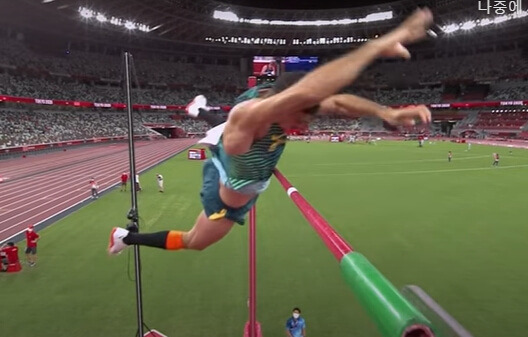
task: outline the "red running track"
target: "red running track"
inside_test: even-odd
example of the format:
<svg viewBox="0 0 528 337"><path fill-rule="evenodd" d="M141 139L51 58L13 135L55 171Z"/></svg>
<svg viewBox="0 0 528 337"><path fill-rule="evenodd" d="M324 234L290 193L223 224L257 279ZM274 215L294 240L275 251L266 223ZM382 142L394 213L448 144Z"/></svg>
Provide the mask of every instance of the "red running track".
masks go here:
<svg viewBox="0 0 528 337"><path fill-rule="evenodd" d="M129 172L128 148L126 143L120 143L80 148L71 148L65 151L36 155L23 158L0 160L0 176L6 179L0 185L0 242L21 232L31 224L36 225L90 198L89 178L93 176L98 183L100 192L110 188L118 183L122 172ZM146 141L135 143L136 171L141 172L178 153L195 143L197 139L180 139L176 140Z"/></svg>

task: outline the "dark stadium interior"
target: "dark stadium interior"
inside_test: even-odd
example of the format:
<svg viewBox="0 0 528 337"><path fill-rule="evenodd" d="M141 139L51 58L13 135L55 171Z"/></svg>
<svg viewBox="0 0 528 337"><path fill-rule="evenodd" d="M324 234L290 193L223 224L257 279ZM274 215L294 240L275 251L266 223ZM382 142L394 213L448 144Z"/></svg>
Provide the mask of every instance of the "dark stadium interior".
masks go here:
<svg viewBox="0 0 528 337"><path fill-rule="evenodd" d="M486 337L526 337L527 290L522 258L527 255L525 217L522 212L523 197L528 154L528 10L520 0L509 0L504 12L480 8L487 0L301 0L8 0L0 8L0 242L20 239L29 223L43 229L64 217L68 221L43 233L43 267L23 268L20 279L0 278L0 319L0 331L11 337L92 336L123 336L133 316L130 271L123 262L110 262L104 254L108 227L126 217L115 215L125 202L129 211L128 194L117 192L117 177L129 170L129 136L134 133L140 177L149 177L141 196L149 229L194 221L194 212L203 193L198 188L205 152L199 142L212 126L193 114L191 105L207 96L207 105L195 109L221 123L227 119L240 93L263 94L254 85L273 83L283 72L310 71L366 44L377 58L364 69L354 63L341 64L333 70L346 75L360 69L358 78L330 94L353 94L378 103L342 117L343 107L334 102L325 116L313 113L329 96L310 101L309 125L305 107L296 109L305 122L272 135L267 154L291 140L281 171L294 172L293 178L318 205L326 205L325 216L338 222L345 237L362 238L358 245L400 285L421 278L465 323ZM151 264L145 266L155 298L149 298L150 319L170 330L169 336L230 337L243 330L234 324L247 312L245 288L246 246L232 251L221 245L195 261L145 253ZM262 280L270 290L265 320L277 322L275 305L300 288L302 300L320 311L318 327L322 333L307 336L374 336L375 324L354 309L347 312L338 306L346 301L360 307L354 298L325 296L342 285L309 289L310 281L340 280L339 271L328 271L315 252L323 248L312 233L275 234L269 228L286 232L303 220L296 210L286 211L284 200L278 194L258 202L269 215L262 229L264 252ZM424 39L408 47L412 57L408 60L392 59L395 42L379 38L396 27L418 7L430 7L435 19ZM300 97L310 99L342 80L336 76L306 89ZM131 55L131 105L126 102L124 55ZM98 202L88 198L88 177L96 176L103 192ZM153 168L163 167L167 191L152 189ZM409 108L424 112L403 123L386 117ZM220 208L203 221L221 219L230 209L217 191ZM421 330L408 333L389 331L383 337L433 336ZM260 131L244 138L251 147L261 139ZM284 326L281 322L270 335L283 336ZM251 124L278 127L282 120ZM290 198L298 190L285 186ZM35 304L25 298L34 290ZM55 321L55 310L67 313ZM277 166L269 166L267 180ZM271 185L270 193L278 193L277 185ZM276 250L289 257L271 255ZM115 292L122 297L109 301ZM363 334L350 333L357 327ZM220 145L212 151L226 151ZM16 287L24 294L10 292Z"/></svg>
<svg viewBox="0 0 528 337"><path fill-rule="evenodd" d="M382 0L357 0L343 1L337 0L317 1L313 0L309 1L295 1L291 0L287 1L273 0L229 0L224 3L250 7L281 9L291 9L295 10L304 9L309 9L313 10L357 7L374 6L380 4L390 3L392 1Z"/></svg>

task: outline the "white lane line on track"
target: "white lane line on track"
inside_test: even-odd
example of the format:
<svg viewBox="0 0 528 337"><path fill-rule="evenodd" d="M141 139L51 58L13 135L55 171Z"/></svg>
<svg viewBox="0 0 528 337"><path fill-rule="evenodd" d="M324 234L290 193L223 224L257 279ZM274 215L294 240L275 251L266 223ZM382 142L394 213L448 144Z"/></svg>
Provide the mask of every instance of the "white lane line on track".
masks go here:
<svg viewBox="0 0 528 337"><path fill-rule="evenodd" d="M70 178L79 173L86 175L86 165L89 165L89 162L83 162L72 166L67 169L63 169L59 168L53 171L54 173L53 178L49 178L49 173L34 174L33 176L24 180L26 187L22 187L22 188L14 183L9 185L0 185L0 190L2 197L0 200L0 206L5 206L6 202L13 199L18 200L22 196L29 194L32 194L35 189L43 185L52 186L56 183L60 183L63 184L65 178ZM113 153L112 158L105 156L96 159L103 160L98 162L100 165L95 172L100 172L100 169L106 168L108 163L115 163L118 159L122 160L124 164L128 164L128 152L122 152L120 151ZM148 154L167 152L162 149L155 152L147 148L148 149L139 148L138 153L141 157L145 151ZM78 159L84 159L89 157L85 157L79 156ZM66 172L62 175L60 175L63 171ZM74 181L73 179L69 179L69 181ZM102 175L98 175L99 179ZM46 180L42 178L46 176ZM74 177L78 179L80 177ZM112 152L107 153L112 154Z"/></svg>
<svg viewBox="0 0 528 337"><path fill-rule="evenodd" d="M41 203L35 208L31 208L24 212L18 212L14 215L6 219L1 219L0 224L4 223L11 219L18 218L27 213L30 213L34 211L34 209L59 201L57 199L72 195L73 199L78 194L74 191L71 191L65 194L64 193L65 189L63 184L63 186L58 186L56 192L48 195L48 202ZM163 152L158 155L152 155L148 157L142 159L143 162L158 161L162 158L166 157L167 153ZM25 209L31 204L25 203L11 210L13 212L19 209ZM110 181L100 181L101 186L104 186L116 181L118 179L110 178ZM116 169L116 164L112 165L109 165L105 173ZM69 197L67 200L58 204L55 204L53 208L56 208L60 205L62 205L70 201ZM26 221L38 216L44 212L41 212L36 214L28 219L25 219ZM84 185L84 182L79 182L74 185ZM60 195L60 198L53 198L54 195ZM49 193L49 190L45 190L45 191L41 193ZM6 230L0 230L0 234L4 232ZM72 184L64 184L67 186L72 186ZM34 203L38 203L38 200L31 202ZM96 163L96 165L99 170L99 167ZM45 212L49 210L46 208ZM85 189L88 191L88 188Z"/></svg>
<svg viewBox="0 0 528 337"><path fill-rule="evenodd" d="M24 180L24 184L28 184L28 188L21 188L16 185L13 189L11 194L5 192L5 190L1 189L3 197L0 203L0 207L8 207L12 205L20 205L19 200L26 196L33 198L43 195L49 197L57 195L63 196L65 189L73 193L75 187L81 189L89 184L87 182L88 177L73 176L68 179L62 178L65 176L60 171L52 173L59 179L49 178L46 176L40 176L39 180L44 182L40 184L31 184L31 181ZM96 172L100 185L104 186L106 181L105 177L109 177L110 180L117 180L117 177L111 177L110 173L116 170L118 167L123 167L126 163L120 158L114 158L114 161L106 159L103 163L93 162L97 164L88 166L84 163L78 168L76 168L75 172L86 174L87 168L92 168ZM144 161L159 155L162 155L167 152L149 152L150 156L145 156ZM70 167L66 172L72 172ZM116 163L122 163L120 166ZM24 191L28 191L25 193L20 193ZM39 192L38 187L41 187ZM86 187L83 189L88 190ZM7 196L12 195L12 197ZM22 206L27 207L27 205Z"/></svg>
<svg viewBox="0 0 528 337"><path fill-rule="evenodd" d="M6 185L1 188L3 197L1 201L5 201L10 194L7 192L17 192L15 193L18 197L21 192L31 189L42 184L51 185L52 182L59 181L65 177L56 173L65 172L66 175L74 175L79 172L86 173L85 166L89 165L90 161L84 162L85 159L92 159L89 157L79 157L84 161L76 164L67 168L56 168L52 171L56 174L54 174L54 179L45 181L41 178L44 176L48 176L50 174L48 172L38 173L33 174L32 176L23 180L29 185L25 189L10 188L10 185ZM101 163L101 165L112 162L115 162L118 155L125 163L127 162L128 154L119 152L113 154L112 158L107 157L109 156L104 156L101 158L96 158L92 160L102 160L97 162ZM28 184L34 182L36 183L31 185ZM112 154L110 151L109 154Z"/></svg>
<svg viewBox="0 0 528 337"><path fill-rule="evenodd" d="M191 142L182 142L178 148L173 151L164 152L158 157L146 159L142 159L143 163L138 163L138 174L158 164L159 162L184 151L184 150L195 143ZM41 223L63 212L72 207L74 207L87 200L91 198L88 196L68 207L59 211L44 219L34 224L36 226ZM20 222L5 229L0 230L0 233L6 232L6 231L16 227L23 223L27 222L25 220L24 222ZM105 191L118 185L117 183L112 183L106 187L101 189L101 192ZM4 242L23 232L23 230L2 241ZM37 215L43 214L47 211L41 212ZM56 206L64 204L64 202ZM146 166L139 168L144 165ZM116 180L112 179L113 182ZM38 215L33 216L34 217Z"/></svg>
<svg viewBox="0 0 528 337"><path fill-rule="evenodd" d="M44 155L47 159L43 159L43 155L32 156L22 159L17 158L13 160L16 162L11 164L7 163L4 166L3 172L12 172L16 173L14 178L24 174L38 174L40 167L49 167L49 161L53 161L59 165L65 163L75 162L78 158L86 159L100 157L100 150L89 148L84 148L85 151L78 152L75 150L84 150L81 148L75 149L69 152L68 158L64 158L64 152L53 152ZM28 168L28 162L31 162L31 166Z"/></svg>

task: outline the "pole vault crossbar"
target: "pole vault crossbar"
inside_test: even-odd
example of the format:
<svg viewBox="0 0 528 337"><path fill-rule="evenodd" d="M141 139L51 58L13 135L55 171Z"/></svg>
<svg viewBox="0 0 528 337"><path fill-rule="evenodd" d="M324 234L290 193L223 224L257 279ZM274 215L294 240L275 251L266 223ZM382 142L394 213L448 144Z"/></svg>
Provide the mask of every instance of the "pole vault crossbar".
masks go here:
<svg viewBox="0 0 528 337"><path fill-rule="evenodd" d="M275 170L274 174L291 199L331 252L338 261L345 281L381 332L384 337L437 337L431 322L417 309L408 301L401 294L363 255L355 251L308 202L279 170Z"/></svg>

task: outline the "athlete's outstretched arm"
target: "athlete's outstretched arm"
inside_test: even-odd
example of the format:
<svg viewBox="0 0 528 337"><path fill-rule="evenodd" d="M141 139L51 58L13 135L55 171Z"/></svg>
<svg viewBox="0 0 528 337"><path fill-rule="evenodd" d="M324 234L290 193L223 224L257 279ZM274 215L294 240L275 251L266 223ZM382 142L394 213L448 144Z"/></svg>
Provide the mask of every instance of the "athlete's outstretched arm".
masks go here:
<svg viewBox="0 0 528 337"><path fill-rule="evenodd" d="M395 57L410 58L410 53L403 45L418 41L425 37L428 28L432 22L432 13L427 9L418 9L398 27L384 36L366 43L359 48L347 54L314 70L289 88L278 94L262 100L256 104L252 105L250 109L252 117L256 123L267 123L274 120L282 114L305 110L317 106L320 102L349 85L356 79L363 69L379 57Z"/></svg>
<svg viewBox="0 0 528 337"><path fill-rule="evenodd" d="M395 109L383 106L364 98L349 94L342 94L329 97L320 104L320 113L326 114L330 114L334 113L348 117L374 116L384 120L393 125L414 125L416 120L420 120L423 124L431 122L431 114L428 108L423 105L411 106L399 109Z"/></svg>

